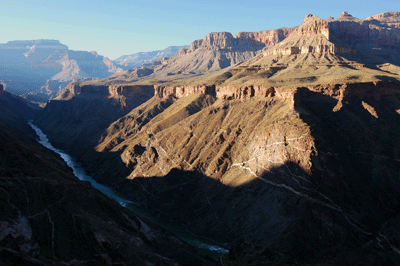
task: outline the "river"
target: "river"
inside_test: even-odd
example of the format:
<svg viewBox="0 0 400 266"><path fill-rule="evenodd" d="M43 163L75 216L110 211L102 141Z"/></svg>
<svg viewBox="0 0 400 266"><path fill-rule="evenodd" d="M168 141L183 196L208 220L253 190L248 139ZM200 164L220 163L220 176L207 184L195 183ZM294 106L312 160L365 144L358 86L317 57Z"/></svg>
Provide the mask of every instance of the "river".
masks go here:
<svg viewBox="0 0 400 266"><path fill-rule="evenodd" d="M122 206L127 208L139 216L145 218L158 225L176 234L180 238L196 248L200 254L207 255L213 258L218 258L220 255L228 253L228 250L202 238L198 238L190 234L186 231L185 227L179 224L168 222L160 219L145 208L139 206L133 202L126 199L107 186L98 183L86 174L85 170L78 164L75 161L72 157L63 151L52 146L47 137L42 131L41 129L36 126L30 121L29 124L35 131L39 138L38 142L47 148L59 154L69 167L72 168L74 174L79 180L90 182L93 187L99 190L110 198L118 202Z"/></svg>

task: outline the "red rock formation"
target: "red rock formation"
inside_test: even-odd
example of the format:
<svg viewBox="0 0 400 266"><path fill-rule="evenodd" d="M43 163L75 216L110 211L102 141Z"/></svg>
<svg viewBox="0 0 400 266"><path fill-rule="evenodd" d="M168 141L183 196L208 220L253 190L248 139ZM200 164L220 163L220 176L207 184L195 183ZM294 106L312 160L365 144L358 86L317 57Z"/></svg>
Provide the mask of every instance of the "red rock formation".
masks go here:
<svg viewBox="0 0 400 266"><path fill-rule="evenodd" d="M177 98L180 98L195 94L205 94L214 95L215 93L215 86L213 85L209 86L203 85L199 85L195 86L172 86L168 87L164 86L154 86L154 96L158 98L166 98L170 96L171 95Z"/></svg>
<svg viewBox="0 0 400 266"><path fill-rule="evenodd" d="M238 42L238 46L243 46L247 44L255 46L260 45L260 43L264 44L266 48L267 47L271 47L285 39L288 36L296 29L294 28L280 28L282 29L271 30L256 32L240 32L236 33L235 38Z"/></svg>
<svg viewBox="0 0 400 266"><path fill-rule="evenodd" d="M354 17L351 15L346 11L345 11L338 17L337 21L354 21L358 22L360 21L359 19Z"/></svg>
<svg viewBox="0 0 400 266"><path fill-rule="evenodd" d="M145 96L149 97L153 96L154 86L148 85L136 85L126 86L118 85L114 86L112 85L108 87L108 89L109 95L113 97L120 96L124 96L128 98Z"/></svg>
<svg viewBox="0 0 400 266"><path fill-rule="evenodd" d="M353 47L340 44L331 40L331 32L328 21L323 20L316 16L309 14L304 17L304 23L295 30L294 34L290 35L287 39L266 52L266 55L274 54L275 55L284 55L305 54L314 53L323 54L328 53L332 54L355 53L357 52ZM308 40L306 42L300 38L306 36Z"/></svg>
<svg viewBox="0 0 400 266"><path fill-rule="evenodd" d="M212 86L201 85L195 86L154 86L154 96L158 98L166 98L172 95L177 98L180 98L195 94L202 94L215 95L217 98L231 100L229 99L246 100L256 97L275 97L279 99L283 99L289 101L292 110L298 105L298 101L302 98L310 98L328 96L339 101L339 105L344 101L350 98L356 98L360 100L372 99L379 102L382 96L400 96L400 84L392 82L377 81L379 82L356 83L348 84L329 84L313 85L302 87L277 87L253 85L249 86L234 85Z"/></svg>
<svg viewBox="0 0 400 266"><path fill-rule="evenodd" d="M193 41L189 48L184 48L180 50L177 54L178 56L182 56L193 52L201 47L207 47L211 46L218 47L222 49L242 49L245 47L246 50L259 50L265 47L271 47L283 40L293 32L295 28L282 28L280 29L256 32L239 32L233 37L231 33L225 32L213 32L207 35L202 39Z"/></svg>
<svg viewBox="0 0 400 266"><path fill-rule="evenodd" d="M379 46L388 47L392 49L399 50L400 48L400 29L400 12L393 12L385 13L370 17L364 20L360 20L351 16L347 12L343 12L343 14L336 20L328 22L331 35L349 45L355 45L359 43L364 44L371 44Z"/></svg>
<svg viewBox="0 0 400 266"><path fill-rule="evenodd" d="M59 98L66 99L76 95L88 96L92 97L96 95L98 96L111 97L116 97L123 96L127 98L142 97L152 97L154 94L154 86L150 85L112 85L108 86L104 85L85 85L81 86L78 81L77 83L72 83L68 84L66 90Z"/></svg>
<svg viewBox="0 0 400 266"><path fill-rule="evenodd" d="M310 14L309 14L305 16L304 22L296 31L298 35L315 35L319 34L324 35L329 41L329 30L328 23L325 21L321 19L315 19L318 18Z"/></svg>
<svg viewBox="0 0 400 266"><path fill-rule="evenodd" d="M378 21L386 23L388 26L396 28L400 28L400 12L385 12L387 13L383 13L372 16L366 19L367 20L378 20Z"/></svg>
<svg viewBox="0 0 400 266"><path fill-rule="evenodd" d="M234 45L234 39L231 33L225 32L212 32L204 37L202 41L202 46L217 46L221 48L225 48L230 47Z"/></svg>

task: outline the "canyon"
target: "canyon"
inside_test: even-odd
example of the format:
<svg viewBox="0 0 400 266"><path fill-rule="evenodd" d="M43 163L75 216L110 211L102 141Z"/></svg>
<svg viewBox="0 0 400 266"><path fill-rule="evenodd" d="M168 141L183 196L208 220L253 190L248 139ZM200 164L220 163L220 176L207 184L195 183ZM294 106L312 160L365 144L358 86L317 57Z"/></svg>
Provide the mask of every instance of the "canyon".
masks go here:
<svg viewBox="0 0 400 266"><path fill-rule="evenodd" d="M346 11L335 20L331 17L325 20L313 15L306 15L302 24L294 28L232 35L226 32L212 33L182 49L174 56L155 61L152 66L117 73L104 79L71 82L64 91L42 109L33 110L28 118L46 134L53 145L71 154L96 181L106 184L132 201L146 207L163 219L185 225L189 232L231 249L230 254L220 258L222 265L237 265L253 262L298 265L399 265L399 232L400 152L400 56L398 43L400 14L394 11L361 19L354 18ZM211 263L195 255L198 265ZM190 260L192 253L188 251L186 259ZM0 90L0 96L8 92Z"/></svg>
<svg viewBox="0 0 400 266"><path fill-rule="evenodd" d="M33 109L21 98L4 91L0 84L0 109L2 113L0 120L0 188L2 192L0 198L1 213L0 224L0 265L53 265L57 263L65 265L109 265L122 263L126 265L131 264L180 265L215 265L214 261L202 257L190 246L172 234L142 218L135 215L91 186L88 182L81 182L73 175L72 171L58 155L36 142L36 133L27 125L26 120L34 118L38 110Z"/></svg>

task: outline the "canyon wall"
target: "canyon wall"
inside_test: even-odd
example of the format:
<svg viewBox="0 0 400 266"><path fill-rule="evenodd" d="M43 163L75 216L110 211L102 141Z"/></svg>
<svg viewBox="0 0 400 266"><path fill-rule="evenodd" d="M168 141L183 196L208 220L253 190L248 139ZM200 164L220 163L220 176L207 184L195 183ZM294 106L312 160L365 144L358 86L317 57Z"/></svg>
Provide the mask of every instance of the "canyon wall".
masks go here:
<svg viewBox="0 0 400 266"><path fill-rule="evenodd" d="M85 96L86 95L94 96L95 95L100 95L108 97L114 97L123 96L127 98L142 97L142 96L147 97L152 97L154 93L154 86L146 85L112 85L108 86L104 85L86 85L80 86L79 83L71 83L67 85L66 91L59 98L64 99L77 95Z"/></svg>
<svg viewBox="0 0 400 266"><path fill-rule="evenodd" d="M332 19L323 20L316 16L309 14L305 16L303 24L296 29L294 33L285 40L272 49L266 51L266 55L281 55L308 54L313 53L322 54L326 53L335 54L343 54L356 53L356 49L354 47L348 46L344 43L337 42L336 38L332 36L332 31L330 21ZM338 21L337 24L344 25L342 21ZM308 41L303 41L305 37ZM358 25L358 22L353 22Z"/></svg>
<svg viewBox="0 0 400 266"><path fill-rule="evenodd" d="M331 36L332 35L339 40L350 45L355 45L359 43L369 43L373 45L382 46L396 50L400 49L399 43L400 43L400 12L389 12L373 16L363 20L356 19L346 12L343 12L341 16L336 20L328 22Z"/></svg>
<svg viewBox="0 0 400 266"><path fill-rule="evenodd" d="M265 48L271 47L285 39L288 36L296 29L294 28L280 28L282 29L271 30L256 32L237 32L234 37L230 32L213 32L207 35L202 39L196 40L192 42L189 48L184 48L180 50L177 54L179 56L183 56L192 53L196 50L200 48L214 47L218 47L222 49L239 50L243 50L256 51Z"/></svg>
<svg viewBox="0 0 400 266"><path fill-rule="evenodd" d="M341 102L348 99L355 98L362 100L366 98L371 98L376 101L380 101L382 96L396 96L400 95L400 83L392 82L377 81L377 82L358 83L328 84L312 85L301 87L276 87L261 85L251 85L247 86L239 85L223 85L219 86L211 85L166 86L160 85L118 85L102 86L88 85L80 86L74 83L69 84L66 91L61 96L62 100L75 95L88 96L92 97L96 95L106 97L116 97L123 96L127 98L144 97L154 97L162 99L172 96L178 99L196 94L203 95L212 95L219 99L230 100L234 99L239 100L248 100L254 97L274 97L289 101L291 109L294 109L300 99L320 97L328 96ZM3 89L0 84L0 95Z"/></svg>
<svg viewBox="0 0 400 266"><path fill-rule="evenodd" d="M400 84L395 82L390 82L378 81L376 82L341 84L329 84L311 85L303 87L277 87L258 85L243 86L239 85L227 85L217 86L213 85L209 86L204 85L192 86L154 86L154 96L158 98L165 98L172 96L179 99L194 94L204 94L217 96L217 98L229 100L231 99L246 100L259 96L264 97L274 97L289 101L290 106L293 110L301 99L322 97L327 96L336 100L341 104L344 101L354 98L361 100L369 98L379 102L382 96L400 96Z"/></svg>

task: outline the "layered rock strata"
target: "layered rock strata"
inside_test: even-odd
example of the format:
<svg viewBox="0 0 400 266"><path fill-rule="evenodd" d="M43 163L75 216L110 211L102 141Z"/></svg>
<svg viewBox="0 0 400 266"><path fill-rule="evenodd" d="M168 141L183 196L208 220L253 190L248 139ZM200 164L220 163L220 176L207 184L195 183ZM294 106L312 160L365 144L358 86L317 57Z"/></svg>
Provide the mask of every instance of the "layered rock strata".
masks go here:
<svg viewBox="0 0 400 266"><path fill-rule="evenodd" d="M399 44L400 42L400 31L399 27L400 23L400 12L390 12L376 15L363 20L355 18L346 12L343 12L341 16L337 20L329 21L328 24L330 30L330 34L341 41L349 45L366 44L379 47L380 46L387 48L393 49L398 51L400 48Z"/></svg>
<svg viewBox="0 0 400 266"><path fill-rule="evenodd" d="M86 96L101 95L109 97L124 97L128 98L143 97L152 97L154 92L154 86L138 85L113 85L105 86L97 85L99 86L93 85L84 85L82 86L77 83L69 83L67 87L63 94L61 94L60 98L63 99L69 98L77 95Z"/></svg>
<svg viewBox="0 0 400 266"><path fill-rule="evenodd" d="M237 50L246 50L253 51L260 50L266 47L270 47L278 43L283 40L293 32L295 28L283 28L279 29L266 31L254 32L239 32L234 36L228 32L213 32L207 35L202 39L192 42L189 48L184 48L177 53L177 55L181 56L189 54L202 47L204 48L211 47L218 47L222 49Z"/></svg>
<svg viewBox="0 0 400 266"><path fill-rule="evenodd" d="M247 100L259 96L286 100L290 103L290 107L294 109L300 100L305 97L308 98L318 94L319 98L321 95L328 96L339 101L338 106L344 101L349 98L356 97L362 100L366 98L372 98L378 102L384 96L400 96L400 84L396 82L391 82L377 81L377 82L341 84L328 84L312 85L301 87L277 87L257 85L244 86L238 85L227 85L217 86L213 85L209 86L204 85L194 86L154 86L154 96L158 98L167 98L171 96L179 99L180 98L196 94L213 95L220 99L230 99Z"/></svg>
<svg viewBox="0 0 400 266"><path fill-rule="evenodd" d="M264 53L267 55L271 54L278 55L286 55L306 54L315 53L319 54L326 53L337 54L356 53L356 48L342 44L334 43L335 39L331 35L331 29L328 22L310 14L305 17L303 24L295 30L294 34L280 44ZM317 41L310 37L320 37ZM309 38L304 40L303 38Z"/></svg>

